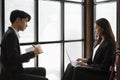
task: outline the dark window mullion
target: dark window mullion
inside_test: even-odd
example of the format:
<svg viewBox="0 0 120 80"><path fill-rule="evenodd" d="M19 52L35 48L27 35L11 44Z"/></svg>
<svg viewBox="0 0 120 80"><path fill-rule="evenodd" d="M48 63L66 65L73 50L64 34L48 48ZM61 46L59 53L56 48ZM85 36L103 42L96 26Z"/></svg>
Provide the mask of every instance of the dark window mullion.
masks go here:
<svg viewBox="0 0 120 80"><path fill-rule="evenodd" d="M2 14L1 18L2 16L1 20L2 19L1 23L2 22L1 28L2 26L2 36L4 34L5 30L5 0L2 0L2 4L1 2L2 7L1 10L2 8L1 12L2 10L1 14L2 12L1 16Z"/></svg>
<svg viewBox="0 0 120 80"><path fill-rule="evenodd" d="M38 20L39 22L38 17L39 17L38 12L38 3L39 5L38 0L35 0L35 12L34 10L35 14L35 22L34 20L35 24L35 28L34 32L35 30L34 34L34 38L35 40L34 41L37 45L39 42L39 32L38 25L39 27L38 22L39 24ZM36 67L40 66L37 64L39 63L38 56L35 58L35 67Z"/></svg>
<svg viewBox="0 0 120 80"><path fill-rule="evenodd" d="M61 65L62 63L61 68L61 78L62 78L64 71L64 59L65 61L64 56L64 49L65 41L64 43L65 39L65 38L64 34L65 36L64 32L65 34L64 30L65 32L64 28L65 30L64 25L64 1L61 1L61 41L62 39L61 46L61 54L62 52L61 57Z"/></svg>

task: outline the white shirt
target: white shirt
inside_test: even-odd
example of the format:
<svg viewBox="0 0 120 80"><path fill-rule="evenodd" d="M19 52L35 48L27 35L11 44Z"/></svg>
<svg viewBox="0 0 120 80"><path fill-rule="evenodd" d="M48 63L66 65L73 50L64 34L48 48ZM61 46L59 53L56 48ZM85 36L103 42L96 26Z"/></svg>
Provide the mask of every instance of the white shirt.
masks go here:
<svg viewBox="0 0 120 80"><path fill-rule="evenodd" d="M100 45L97 45L94 49L93 51L92 60L93 62L96 52Z"/></svg>
<svg viewBox="0 0 120 80"><path fill-rule="evenodd" d="M16 29L13 28L15 27L11 27L15 32L19 40L20 36Z"/></svg>

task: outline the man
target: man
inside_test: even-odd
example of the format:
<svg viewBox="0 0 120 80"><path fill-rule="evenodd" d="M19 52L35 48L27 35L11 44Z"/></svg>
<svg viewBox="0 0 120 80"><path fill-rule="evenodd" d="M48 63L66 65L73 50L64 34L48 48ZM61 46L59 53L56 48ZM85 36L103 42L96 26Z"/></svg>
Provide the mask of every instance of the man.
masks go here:
<svg viewBox="0 0 120 80"><path fill-rule="evenodd" d="M45 69L43 68L32 68L30 69L26 68L28 69L23 68L22 63L27 62L36 55L40 54L40 49L37 47L34 48L34 51L29 52L24 54L21 54L20 49L19 40L19 36L18 32L20 31L24 31L25 30L27 26L27 22L29 22L31 18L31 16L27 13L23 11L19 10L13 10L10 15L10 19L11 25L3 36L1 43L1 58L3 67L2 72L2 79L5 80L47 80L49 79L45 78Z"/></svg>

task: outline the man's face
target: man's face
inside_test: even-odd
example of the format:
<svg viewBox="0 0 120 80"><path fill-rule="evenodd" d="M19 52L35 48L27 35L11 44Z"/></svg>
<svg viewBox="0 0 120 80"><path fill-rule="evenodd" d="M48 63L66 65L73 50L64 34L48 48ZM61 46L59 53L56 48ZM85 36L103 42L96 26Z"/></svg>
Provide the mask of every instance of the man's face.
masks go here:
<svg viewBox="0 0 120 80"><path fill-rule="evenodd" d="M17 25L19 31L24 31L25 30L27 26L28 18L23 18L21 19L19 18Z"/></svg>

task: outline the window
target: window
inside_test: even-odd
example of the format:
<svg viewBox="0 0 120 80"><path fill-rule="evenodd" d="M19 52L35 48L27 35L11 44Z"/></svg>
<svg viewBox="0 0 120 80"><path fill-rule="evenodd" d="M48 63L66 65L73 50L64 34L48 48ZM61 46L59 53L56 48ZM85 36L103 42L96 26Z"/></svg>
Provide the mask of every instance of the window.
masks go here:
<svg viewBox="0 0 120 80"><path fill-rule="evenodd" d="M108 1L106 2L113 1L118 1L116 0L95 0L93 1L100 2L105 2Z"/></svg>
<svg viewBox="0 0 120 80"><path fill-rule="evenodd" d="M46 76L48 76L46 77L50 79L48 80L60 80L61 74L61 66L60 62L61 58L60 60L61 56L60 58L61 54L61 44L60 43L56 43L54 44L47 44L41 45L42 47L43 53L39 55L39 66L41 67L42 66L46 68L47 72Z"/></svg>
<svg viewBox="0 0 120 80"><path fill-rule="evenodd" d="M68 1L73 1L82 2L84 0L65 0Z"/></svg>
<svg viewBox="0 0 120 80"><path fill-rule="evenodd" d="M39 41L42 42L58 41L62 40L61 39L61 33L60 18L60 2L58 1L39 1ZM53 43L55 44L51 43L53 44L44 44L42 45L43 53L44 54L39 55L39 66L44 66L46 68L47 72L46 76L51 80L60 80L61 74L61 67L60 69L61 65L60 66L61 61L60 63L61 57L61 44L59 43Z"/></svg>
<svg viewBox="0 0 120 80"><path fill-rule="evenodd" d="M46 1L42 0L40 1L39 2L39 40L41 43L43 42L46 44L41 44L43 49L44 54L39 55L39 66L45 66L45 67L47 70L47 77L51 80L60 80L61 74L61 64L62 54L61 49L65 46L65 48L64 55L66 56L65 52L66 50L66 46L70 48L71 49L70 51L72 54L74 50L75 51L75 55L74 58L78 57L82 57L82 54L79 54L83 52L83 44L82 40L83 38L82 18L82 8L81 4L71 3L65 3L65 7L63 7L59 1ZM66 67L69 62L67 61L67 57L64 57L65 61L65 64L64 64ZM60 37L65 37L65 40ZM78 40L78 42L76 42L73 40ZM66 41L70 41L70 42L68 43L66 43ZM60 44L63 43L65 43L65 45L63 45ZM64 13L61 16L61 14L63 11ZM60 21L64 21L63 24L61 24L62 22ZM63 19L65 20L60 20ZM64 31L63 29L64 27ZM49 43L50 41L50 45ZM63 17L64 16L66 17ZM63 34L64 33L66 34ZM61 41L62 39L62 42ZM49 66L50 65L52 66Z"/></svg>
<svg viewBox="0 0 120 80"><path fill-rule="evenodd" d="M2 29L1 26L2 28L1 21L2 23L1 18L0 21L0 27L1 25L0 30L0 45L1 43L2 33ZM1 16L2 14L2 5L0 5L0 18L3 16ZM0 4L2 4L1 0L0 0Z"/></svg>
<svg viewBox="0 0 120 80"><path fill-rule="evenodd" d="M63 70L62 71L61 65L66 67L69 62L66 55L66 49L71 49L68 51L72 54L69 55L71 55L75 54L72 58L82 57L83 49L83 43L84 45L83 37L84 39L83 33L84 35L83 31L84 31L82 26L83 24L83 22L82 17L83 19L82 9L83 7L81 3L84 0L70 0L62 2L58 0L36 0L38 2L38 6L36 6L35 0L18 0L17 1L16 3L16 0L5 0L5 26L4 26L6 31L8 27L11 26L9 19L11 11L15 9L19 9L24 11L30 14L31 16L32 17L30 22L28 22L28 26L24 32L19 32L20 34L21 51L23 54L27 51L24 50L29 47L31 47L31 44L38 43L40 43L43 51L43 53L38 56L38 59L36 58L31 59L28 63L23 63L23 66L26 67L33 67L37 66L35 65L38 61L38 67L45 67L47 71L46 76L50 80L61 80L61 74ZM63 63L62 61L63 57L65 61L65 64L61 64ZM38 34L35 34L38 27ZM65 3L64 5L62 4ZM38 17L38 22L37 20ZM61 51L64 50L65 50L65 51ZM35 61L38 60L37 62ZM38 12L37 10L38 8ZM63 56L64 54L64 58Z"/></svg>
<svg viewBox="0 0 120 80"><path fill-rule="evenodd" d="M70 3L65 3L65 40L71 40L82 39L83 32L82 28L83 30L82 25L82 6L80 4Z"/></svg>
<svg viewBox="0 0 120 80"><path fill-rule="evenodd" d="M96 19L103 17L109 20L110 23L114 34L115 36L115 40L117 37L116 33L117 27L117 16L116 18L117 14L116 11L117 13L117 6L116 2L107 2L109 3L97 4L96 7Z"/></svg>
<svg viewBox="0 0 120 80"><path fill-rule="evenodd" d="M48 1L41 1L39 0L39 15L40 13L39 18L39 41L43 42L44 41L57 41L61 39L61 34L60 30L61 32L60 23L60 2Z"/></svg>
<svg viewBox="0 0 120 80"><path fill-rule="evenodd" d="M47 71L46 76L47 78L48 76L49 80L61 80L61 74L62 72L61 65L65 67L64 70L65 70L68 63L69 63L68 56L66 55L66 51L68 51L69 56L72 56L71 59L74 60L78 58L79 57L83 57L84 49L84 25L83 27L84 21L84 16L83 14L84 4L81 4L85 1L83 0L36 0L2 0L6 2L3 5L0 1L0 4L5 6L5 26L2 26L2 21L0 20L0 30L0 39L1 41L2 27L5 27L5 31L11 25L9 19L11 10L18 9L23 10L27 12L31 15L32 18L30 22L28 22L28 26L24 32L20 32L20 43L24 45L21 45L21 52L24 53L26 48L31 47L31 44L37 43L40 43L43 51L43 53L38 56L38 66L41 67L45 67ZM117 10L117 0L94 0L96 3L95 7L96 9L96 13L95 11L96 16L93 16L97 19L103 17L107 18L110 22L116 39L117 13L116 14ZM28 63L23 63L24 67L34 67L37 59L35 57L35 61L33 57ZM36 28L38 28L38 34L34 34L36 33ZM62 60L64 57L64 64L62 64ZM37 7L35 1L37 1L38 6ZM0 5L0 9L2 12L2 9ZM1 15L1 11L0 13L0 17L2 17ZM38 20L37 22L36 18L37 16ZM36 38L37 35L38 41ZM37 14L39 15L34 15ZM38 12L37 10L38 8Z"/></svg>
<svg viewBox="0 0 120 80"><path fill-rule="evenodd" d="M71 3L67 3L66 1L65 6L65 39L66 41L73 40L73 41L76 40L82 40L84 36L83 29L82 24L83 26L82 21L82 17L83 19L82 14L82 6L81 4ZM64 53L65 57L65 63L64 67L66 68L69 62L70 62L67 55L66 56L66 51L67 49L69 53L68 54L73 57L71 57L73 61L78 58L81 57L83 57L83 42L81 41L77 41L79 42L71 42L65 43L65 55Z"/></svg>
<svg viewBox="0 0 120 80"><path fill-rule="evenodd" d="M110 1L108 0L96 0L96 2L106 1Z"/></svg>

